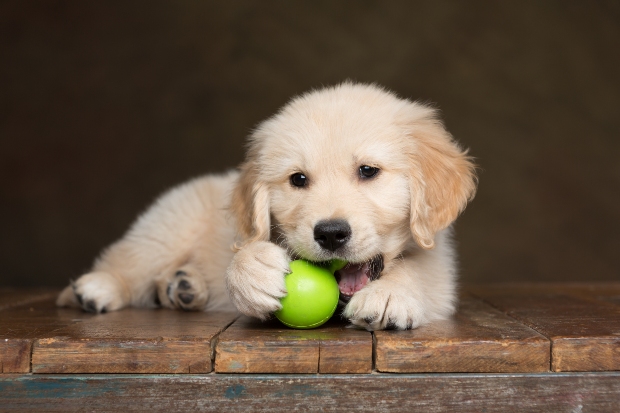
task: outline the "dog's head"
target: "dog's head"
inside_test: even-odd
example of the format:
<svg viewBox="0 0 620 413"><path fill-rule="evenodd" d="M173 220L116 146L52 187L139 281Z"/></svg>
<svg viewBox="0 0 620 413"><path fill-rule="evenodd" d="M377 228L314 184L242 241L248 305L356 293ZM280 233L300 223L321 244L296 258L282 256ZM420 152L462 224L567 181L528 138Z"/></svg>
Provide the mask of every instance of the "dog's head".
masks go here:
<svg viewBox="0 0 620 413"><path fill-rule="evenodd" d="M294 99L278 113L258 126L250 138L247 159L241 168L241 175L233 194L232 209L237 220L242 241L271 240L287 248L292 255L317 262L340 258L352 263L339 274L350 282L348 287L340 286L345 295L352 294L381 271L383 259L394 259L414 242L423 249L433 249L435 234L452 223L475 192L474 165L464 151L459 148L437 117L436 111L428 106L402 99L375 86L345 83L336 87L311 92Z"/></svg>

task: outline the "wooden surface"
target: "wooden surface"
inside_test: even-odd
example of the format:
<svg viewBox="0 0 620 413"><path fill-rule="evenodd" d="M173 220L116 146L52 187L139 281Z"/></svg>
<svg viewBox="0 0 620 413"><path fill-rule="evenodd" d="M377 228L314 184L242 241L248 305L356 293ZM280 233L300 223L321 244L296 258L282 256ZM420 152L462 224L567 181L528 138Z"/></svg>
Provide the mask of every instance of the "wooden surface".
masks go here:
<svg viewBox="0 0 620 413"><path fill-rule="evenodd" d="M33 411L166 411L346 411L502 412L620 412L620 372L602 370L620 370L620 283L598 285L575 284L543 285L482 286L467 288L454 319L436 322L412 331L384 331L373 333L349 328L335 320L316 330L290 330L273 321L264 323L229 313L188 313L179 311L130 309L99 315L55 307L47 295L19 294L0 310L0 358L3 372L0 376L0 412ZM201 373L149 375L145 373Z"/></svg>
<svg viewBox="0 0 620 413"><path fill-rule="evenodd" d="M309 330L294 330L286 328L274 320L264 323L243 316L233 324L220 336L216 350L216 362L215 371L221 373L370 373L372 369L372 333L365 331L346 328L346 322L331 321L317 329Z"/></svg>
<svg viewBox="0 0 620 413"><path fill-rule="evenodd" d="M546 336L551 342L551 370L556 371L599 371L620 370L620 306L615 303L620 291L620 284L591 285L575 284L566 285L539 285L487 286L470 289L473 293L490 304Z"/></svg>
<svg viewBox="0 0 620 413"><path fill-rule="evenodd" d="M179 311L130 309L125 311L109 313L71 324L35 341L32 352L32 373L209 373L212 369L212 346L217 335L239 315L232 313L203 313L199 312L185 313Z"/></svg>
<svg viewBox="0 0 620 413"><path fill-rule="evenodd" d="M620 366L620 283L601 284L540 284L469 287L463 296L457 314L450 320L435 322L412 331L382 331L374 333L346 327L346 323L333 321L315 330L291 330L274 321L263 323L233 314L130 309L99 315L89 314L76 309L57 309L47 293L13 291L5 297L0 314L0 360L2 373L73 373L207 373L214 369L218 373L278 373L337 374L463 372L511 373L516 372L531 373L549 371L618 371Z"/></svg>
<svg viewBox="0 0 620 413"><path fill-rule="evenodd" d="M103 411L112 412L175 412L179 411L244 412L340 411L379 412L399 412L520 413L524 412L549 413L585 413L600 412L617 413L620 400L620 372L606 373L466 374L425 374L321 375L241 375L233 374L183 375L52 375L0 376L0 410L4 412L32 411L63 412Z"/></svg>
<svg viewBox="0 0 620 413"><path fill-rule="evenodd" d="M376 331L376 367L378 371L402 373L423 372L541 372L549 370L550 356L550 343L546 338L524 325L483 303L470 297L463 297L456 315L452 320L438 321L414 330L406 331Z"/></svg>
<svg viewBox="0 0 620 413"><path fill-rule="evenodd" d="M39 301L46 299L53 299L58 295L58 291L47 289L19 289L4 287L0 287L0 311L7 308Z"/></svg>
<svg viewBox="0 0 620 413"><path fill-rule="evenodd" d="M88 320L94 315L71 309L60 309L55 307L52 301L45 300L14 307L7 306L0 314L0 359L3 373L26 373L30 371L31 358L33 342L37 339L53 335L53 332L80 320Z"/></svg>

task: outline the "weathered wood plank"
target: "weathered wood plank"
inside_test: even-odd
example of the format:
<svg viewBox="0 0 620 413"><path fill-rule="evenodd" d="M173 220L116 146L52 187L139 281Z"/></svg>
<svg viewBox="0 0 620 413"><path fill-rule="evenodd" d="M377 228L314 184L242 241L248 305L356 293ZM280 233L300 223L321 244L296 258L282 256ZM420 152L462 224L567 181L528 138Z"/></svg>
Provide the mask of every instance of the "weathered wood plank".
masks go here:
<svg viewBox="0 0 620 413"><path fill-rule="evenodd" d="M32 340L11 338L0 338L0 373L28 373L30 370L30 356L32 345Z"/></svg>
<svg viewBox="0 0 620 413"><path fill-rule="evenodd" d="M385 331L376 333L376 367L380 372L500 372L544 371L549 365L549 339L552 343L551 368L556 371L589 371L620 370L620 307L615 303L620 293L620 282L602 285L586 284L488 286L469 288L472 292L509 316L465 295L458 313L452 321L439 322L408 332ZM4 373L24 373L30 370L32 353L32 372L70 373L75 372L137 373L208 372L212 370L214 339L236 316L228 314L186 313L164 310L130 310L101 315L88 314L79 310L55 308L52 300L36 300L0 311L0 370ZM265 324L243 317L220 336L215 367L218 372L289 373L369 373L372 367L372 338L369 332L345 328L345 322L332 322L317 330L291 330L274 321ZM546 336L547 340L520 324L523 323Z"/></svg>
<svg viewBox="0 0 620 413"><path fill-rule="evenodd" d="M584 299L599 300L616 303L620 301L620 282L603 282L595 283L573 282L565 283L503 283L493 284L471 285L464 288L464 291L469 294L495 294L499 293L506 294L512 294L520 296L531 294L547 294L551 293L568 295Z"/></svg>
<svg viewBox="0 0 620 413"><path fill-rule="evenodd" d="M369 373L372 368L372 336L368 332L346 328L346 323L339 321L331 321L321 328L310 330L294 330L283 326L274 320L263 323L243 316L220 335L216 348L215 372L220 373Z"/></svg>
<svg viewBox="0 0 620 413"><path fill-rule="evenodd" d="M371 333L364 331L354 329L346 328L344 323L334 323L328 325L320 334L319 368L318 372L327 374L329 373L336 374L369 373L372 371L373 359L373 342Z"/></svg>
<svg viewBox="0 0 620 413"><path fill-rule="evenodd" d="M552 413L599 412L617 413L620 399L620 372L606 373L471 374L429 374L403 375L383 374L361 375L226 375L221 374L136 376L132 375L46 375L0 376L0 405L3 412L41 411L52 412L96 411L107 412L170 412L174 411L255 412L325 411L396 412L422 411L426 413L444 412L479 413L547 412Z"/></svg>
<svg viewBox="0 0 620 413"><path fill-rule="evenodd" d="M197 312L187 313L162 309L154 310L127 309L121 311L98 315L79 323L75 323L55 331L53 335L35 340L32 352L32 373L205 373L212 371L212 340L229 324L237 317L237 313L207 313Z"/></svg>
<svg viewBox="0 0 620 413"><path fill-rule="evenodd" d="M375 331L376 343L376 367L378 371L385 372L409 373L418 372L541 372L549 370L550 342L538 333L478 300L468 297L463 297L456 314L451 320L437 321L414 330L406 331Z"/></svg>
<svg viewBox="0 0 620 413"><path fill-rule="evenodd" d="M92 316L77 310L62 309L56 308L52 300L29 302L29 304L16 307L6 308L0 312L0 373L26 373L30 371L31 351L33 341L38 338L45 337L54 331L80 320Z"/></svg>
<svg viewBox="0 0 620 413"><path fill-rule="evenodd" d="M565 285L538 286L534 285L471 287L470 291L504 312L526 324L552 340L551 365L552 371L597 371L620 370L620 307L607 299L614 296L614 284L598 287L590 285L585 287Z"/></svg>
<svg viewBox="0 0 620 413"><path fill-rule="evenodd" d="M316 373L318 369L319 353L319 338L317 333L312 330L308 331L294 330L278 325L275 321L262 324L257 321L244 316L239 319L220 335L216 348L215 371L221 373Z"/></svg>
<svg viewBox="0 0 620 413"><path fill-rule="evenodd" d="M59 291L52 289L22 289L6 287L0 287L0 310L3 310L7 308L23 305L39 301L54 299L58 295Z"/></svg>

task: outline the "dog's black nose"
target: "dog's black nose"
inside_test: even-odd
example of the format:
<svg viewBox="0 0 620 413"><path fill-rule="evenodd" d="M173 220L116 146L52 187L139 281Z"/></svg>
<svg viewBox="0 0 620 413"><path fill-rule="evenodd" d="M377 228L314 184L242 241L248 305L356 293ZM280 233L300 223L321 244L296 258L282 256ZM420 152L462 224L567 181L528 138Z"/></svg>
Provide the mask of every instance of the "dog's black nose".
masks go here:
<svg viewBox="0 0 620 413"><path fill-rule="evenodd" d="M343 246L351 237L351 229L347 221L340 219L335 220L329 220L319 221L314 228L314 239L322 248L330 251L334 251Z"/></svg>

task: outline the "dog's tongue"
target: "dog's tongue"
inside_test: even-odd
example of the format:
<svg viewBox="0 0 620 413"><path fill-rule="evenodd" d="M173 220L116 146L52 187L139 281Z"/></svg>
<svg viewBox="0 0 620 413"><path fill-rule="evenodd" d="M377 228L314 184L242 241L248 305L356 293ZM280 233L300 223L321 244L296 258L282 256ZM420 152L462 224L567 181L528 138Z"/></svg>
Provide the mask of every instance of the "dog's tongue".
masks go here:
<svg viewBox="0 0 620 413"><path fill-rule="evenodd" d="M365 263L363 264L348 264L337 272L339 280L338 285L341 293L346 296L351 296L367 284L369 280L369 265Z"/></svg>

